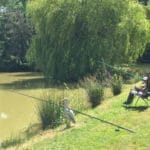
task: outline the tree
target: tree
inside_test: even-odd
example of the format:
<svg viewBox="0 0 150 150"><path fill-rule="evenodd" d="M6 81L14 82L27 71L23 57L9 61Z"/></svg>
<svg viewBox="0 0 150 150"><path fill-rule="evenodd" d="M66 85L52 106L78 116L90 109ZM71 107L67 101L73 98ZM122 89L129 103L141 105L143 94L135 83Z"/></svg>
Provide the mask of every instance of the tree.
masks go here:
<svg viewBox="0 0 150 150"><path fill-rule="evenodd" d="M143 54L138 60L143 63L150 63L150 43L147 43L146 48L145 46L145 50ZM147 1L145 0L146 4L145 2L146 7L145 5L144 7L146 11L147 18L150 19L150 3L148 3L148 0Z"/></svg>
<svg viewBox="0 0 150 150"><path fill-rule="evenodd" d="M25 57L27 49L28 49L32 34L32 27L28 19L25 15L24 9L21 8L24 7L20 2L21 1L14 0L8 3L5 3L5 5L1 7L0 16L0 59L1 57L0 67L3 71L4 68L8 68L13 65L19 65L24 62L25 62Z"/></svg>
<svg viewBox="0 0 150 150"><path fill-rule="evenodd" d="M147 5L149 1L150 0L139 0L139 2L144 3L142 4Z"/></svg>
<svg viewBox="0 0 150 150"><path fill-rule="evenodd" d="M0 2L0 6L6 6L8 4L9 0L1 0Z"/></svg>
<svg viewBox="0 0 150 150"><path fill-rule="evenodd" d="M69 0L65 1L57 0L48 0L44 1L38 0L34 0L29 2L28 10L31 15L36 31L36 36L34 37L32 45L29 53L33 53L37 64L44 73L46 77L51 77L56 80L65 81L71 80L72 81L77 80L84 76L88 74L92 74L96 73L99 66L101 60L104 59L108 63L114 64L115 63L126 63L135 61L144 51L145 45L149 41L150 37L150 26L149 22L146 18L146 14L144 8L137 2L129 0L109 0L105 1L97 0Z"/></svg>

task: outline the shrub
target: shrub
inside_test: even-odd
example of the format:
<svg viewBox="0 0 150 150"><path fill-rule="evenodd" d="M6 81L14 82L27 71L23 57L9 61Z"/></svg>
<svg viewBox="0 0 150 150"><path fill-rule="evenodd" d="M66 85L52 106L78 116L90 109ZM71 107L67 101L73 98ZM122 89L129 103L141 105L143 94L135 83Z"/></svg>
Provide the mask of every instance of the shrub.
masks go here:
<svg viewBox="0 0 150 150"><path fill-rule="evenodd" d="M95 107L100 104L103 99L104 94L104 90L102 85L101 85L95 81L91 81L87 83L86 87L89 99L89 103L90 102L92 107Z"/></svg>
<svg viewBox="0 0 150 150"><path fill-rule="evenodd" d="M117 95L121 93L122 89L122 78L119 76L115 74L112 79L112 91L114 95Z"/></svg>
<svg viewBox="0 0 150 150"><path fill-rule="evenodd" d="M8 139L6 139L1 143L0 148L1 148L5 149L9 147L18 145L22 143L23 143L23 138L19 136L13 136L9 137Z"/></svg>
<svg viewBox="0 0 150 150"><path fill-rule="evenodd" d="M39 106L38 107L38 112L39 118L42 124L42 128L45 129L49 127L52 128L56 127L62 123L63 115L63 108L61 107L61 103L53 100L50 98L45 102L46 101L41 102Z"/></svg>
<svg viewBox="0 0 150 150"><path fill-rule="evenodd" d="M126 81L125 83L129 84L133 84L139 82L141 80L141 76L137 73L135 73L131 79Z"/></svg>
<svg viewBox="0 0 150 150"><path fill-rule="evenodd" d="M122 68L121 70L121 74L119 74L123 77L122 78L125 83L130 83L130 79L131 81L132 79L134 84L136 82L139 81L140 76L138 72L137 71L137 70L129 68Z"/></svg>

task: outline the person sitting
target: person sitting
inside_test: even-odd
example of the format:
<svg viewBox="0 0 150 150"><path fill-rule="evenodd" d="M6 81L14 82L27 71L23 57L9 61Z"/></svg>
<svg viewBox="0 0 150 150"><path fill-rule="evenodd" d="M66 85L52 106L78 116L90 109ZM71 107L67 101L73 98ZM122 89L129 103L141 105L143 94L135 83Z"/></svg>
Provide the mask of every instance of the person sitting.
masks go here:
<svg viewBox="0 0 150 150"><path fill-rule="evenodd" d="M136 95L143 96L149 91L150 91L150 77L146 76L144 77L143 78L143 85L140 87L136 87L133 89L131 89L128 95L127 100L122 104L128 105L132 103L134 99L134 98Z"/></svg>

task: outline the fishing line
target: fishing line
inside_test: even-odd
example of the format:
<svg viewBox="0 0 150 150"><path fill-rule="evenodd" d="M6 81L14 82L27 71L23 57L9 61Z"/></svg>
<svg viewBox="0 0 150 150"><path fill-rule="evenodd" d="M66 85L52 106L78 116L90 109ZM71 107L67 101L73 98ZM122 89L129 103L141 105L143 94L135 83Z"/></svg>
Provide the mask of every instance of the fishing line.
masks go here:
<svg viewBox="0 0 150 150"><path fill-rule="evenodd" d="M113 126L114 126L121 129L125 130L131 133L135 133L136 132L132 130L122 126L116 124L102 119L96 117L82 112L74 109L72 109L73 111L82 115L89 117L89 118L97 120L110 125ZM19 94L33 99L43 102L49 102L49 101L39 98L31 96L18 92L14 90L7 90L13 93ZM64 108L64 106L62 105L59 106Z"/></svg>

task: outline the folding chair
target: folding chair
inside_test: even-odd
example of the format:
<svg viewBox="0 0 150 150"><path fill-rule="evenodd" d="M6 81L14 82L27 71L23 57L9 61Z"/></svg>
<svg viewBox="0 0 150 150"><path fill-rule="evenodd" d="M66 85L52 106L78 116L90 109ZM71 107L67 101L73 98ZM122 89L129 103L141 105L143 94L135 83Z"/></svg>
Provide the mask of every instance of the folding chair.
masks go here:
<svg viewBox="0 0 150 150"><path fill-rule="evenodd" d="M148 106L148 101L150 97L150 73L145 77L144 77L146 80L146 89L145 87L144 91L140 91L135 95L138 96L137 100L135 104L135 106L140 99L142 99Z"/></svg>
<svg viewBox="0 0 150 150"><path fill-rule="evenodd" d="M137 98L135 105L137 104L137 103L140 99L143 100L148 106L148 101L150 97L150 72L147 76L143 77L143 80L145 85L141 88L135 87L135 89L132 89L129 94L127 99L124 103L124 105L130 105L133 101L136 96Z"/></svg>
<svg viewBox="0 0 150 150"><path fill-rule="evenodd" d="M147 92L143 93L145 92L137 92L139 93L135 96L139 96L138 97L135 104L136 105L140 99L144 101L147 105L148 107L148 100L150 100L150 92L148 90Z"/></svg>

